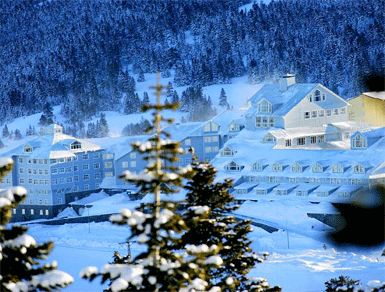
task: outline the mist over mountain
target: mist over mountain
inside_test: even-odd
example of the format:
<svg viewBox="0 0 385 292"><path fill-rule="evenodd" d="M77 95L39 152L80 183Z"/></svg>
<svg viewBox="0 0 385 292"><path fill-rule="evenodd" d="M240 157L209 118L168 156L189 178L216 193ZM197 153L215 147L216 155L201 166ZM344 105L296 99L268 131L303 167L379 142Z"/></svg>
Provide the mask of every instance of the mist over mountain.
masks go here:
<svg viewBox="0 0 385 292"><path fill-rule="evenodd" d="M247 74L251 83L260 82L287 73L296 73L298 82L320 82L346 99L364 91L363 76L381 74L385 67L385 14L385 0L349 1L335 0L273 1L268 4L255 4L247 11L239 8L251 1L239 0L192 0L188 1L168 0L135 1L131 0L97 0L89 1L67 0L29 1L19 0L7 0L0 3L0 122L4 123L14 118L40 112L48 101L52 105L62 104L62 112L70 122L74 124L90 117L101 110L126 111L128 103L133 112L141 105L135 93L136 82L142 82L144 73L160 71L166 77L173 75L173 86L189 85L194 87L230 83L232 78Z"/></svg>

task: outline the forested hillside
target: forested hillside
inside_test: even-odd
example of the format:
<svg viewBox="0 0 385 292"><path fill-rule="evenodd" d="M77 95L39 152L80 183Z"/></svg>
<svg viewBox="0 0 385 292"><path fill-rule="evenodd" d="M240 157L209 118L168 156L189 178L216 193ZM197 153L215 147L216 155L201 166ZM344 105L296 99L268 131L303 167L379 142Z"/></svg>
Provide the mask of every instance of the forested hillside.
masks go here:
<svg viewBox="0 0 385 292"><path fill-rule="evenodd" d="M12 118L41 111L47 101L52 105L63 104L63 113L72 124L88 118L100 110L136 111L140 104L134 92L136 83L144 79L143 73L160 70L165 77L174 72L174 86L186 85L199 86L230 82L230 78L248 74L250 82L257 82L286 73L296 73L298 82L320 82L347 99L365 90L360 82L362 75L382 72L385 67L384 44L385 0L334 0L272 1L269 5L254 4L253 9L246 12L238 8L251 1L241 0L191 0L187 1L169 0L136 1L132 0L98 0L88 1L68 0L30 1L18 0L0 1L0 123L6 122Z"/></svg>

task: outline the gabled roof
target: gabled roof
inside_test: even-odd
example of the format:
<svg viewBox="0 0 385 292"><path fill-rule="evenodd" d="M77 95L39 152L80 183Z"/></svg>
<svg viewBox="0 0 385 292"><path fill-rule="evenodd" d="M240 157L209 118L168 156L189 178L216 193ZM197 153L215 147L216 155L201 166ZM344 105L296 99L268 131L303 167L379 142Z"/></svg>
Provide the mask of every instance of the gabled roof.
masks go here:
<svg viewBox="0 0 385 292"><path fill-rule="evenodd" d="M43 135L37 138L15 148L1 155L4 156L9 156L26 154L24 151L24 146L29 145L33 147L33 152L27 153L29 157L33 158L37 158L54 159L65 157L74 157L76 152L94 151L102 149L99 145L93 144L84 140L75 138L60 132ZM82 145L82 149L71 149L69 144L75 141L79 141ZM49 127L53 128L55 126L51 125Z"/></svg>
<svg viewBox="0 0 385 292"><path fill-rule="evenodd" d="M273 114L282 116L286 114L306 96L309 92L315 88L319 84L313 83L308 84L294 84L288 87L287 91L280 91L280 84L271 84L265 85L254 95L248 100L254 105L258 104L261 100L265 99L274 105L278 105L283 104L276 110L277 111ZM257 110L255 107L253 111Z"/></svg>
<svg viewBox="0 0 385 292"><path fill-rule="evenodd" d="M382 92L366 92L361 94L372 98L373 98L381 100L385 100L385 91L380 91Z"/></svg>

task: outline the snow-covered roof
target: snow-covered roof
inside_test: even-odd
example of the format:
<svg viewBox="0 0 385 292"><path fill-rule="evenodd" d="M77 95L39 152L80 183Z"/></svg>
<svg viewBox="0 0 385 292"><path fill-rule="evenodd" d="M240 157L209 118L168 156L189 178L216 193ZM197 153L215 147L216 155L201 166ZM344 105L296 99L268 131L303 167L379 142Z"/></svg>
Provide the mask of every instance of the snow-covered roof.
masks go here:
<svg viewBox="0 0 385 292"><path fill-rule="evenodd" d="M251 182L244 182L234 187L234 189L249 189L254 187L259 183Z"/></svg>
<svg viewBox="0 0 385 292"><path fill-rule="evenodd" d="M296 189L296 191L305 191L314 190L320 186L319 184L300 184Z"/></svg>
<svg viewBox="0 0 385 292"><path fill-rule="evenodd" d="M269 133L271 134L278 139L290 139L307 136L314 135L321 135L325 134L325 127L321 126L319 127L301 127L297 128L279 129L270 130Z"/></svg>
<svg viewBox="0 0 385 292"><path fill-rule="evenodd" d="M68 135L64 134L60 131L59 132L49 133L43 135L35 139L13 149L1 155L3 156L26 155L32 158L36 158L55 159L65 157L74 157L76 152L95 151L102 149L100 146L86 141L87 140L77 139ZM71 149L70 145L75 141L81 142L81 148L75 149ZM33 151L28 153L24 152L24 146L32 147Z"/></svg>
<svg viewBox="0 0 385 292"><path fill-rule="evenodd" d="M298 184L294 184L286 183L285 184L281 184L274 188L276 189L273 190L285 190L287 191L295 188L299 185Z"/></svg>
<svg viewBox="0 0 385 292"><path fill-rule="evenodd" d="M385 91L382 91L378 92L366 92L361 94L368 96L372 98L383 100L385 100Z"/></svg>

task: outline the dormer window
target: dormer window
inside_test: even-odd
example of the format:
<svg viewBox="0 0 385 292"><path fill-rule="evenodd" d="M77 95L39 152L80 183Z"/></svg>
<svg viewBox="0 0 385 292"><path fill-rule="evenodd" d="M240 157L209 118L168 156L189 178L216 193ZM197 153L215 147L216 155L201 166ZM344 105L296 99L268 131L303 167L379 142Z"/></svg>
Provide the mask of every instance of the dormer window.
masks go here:
<svg viewBox="0 0 385 292"><path fill-rule="evenodd" d="M268 143L272 143L276 142L276 137L275 137L270 133L268 133L263 137L262 142Z"/></svg>
<svg viewBox="0 0 385 292"><path fill-rule="evenodd" d="M28 144L24 146L24 152L27 153L32 153L33 151L33 149L31 145Z"/></svg>
<svg viewBox="0 0 385 292"><path fill-rule="evenodd" d="M338 163L335 163L332 168L332 172L335 173L343 173L343 166Z"/></svg>
<svg viewBox="0 0 385 292"><path fill-rule="evenodd" d="M317 102L321 101L321 92L318 90L317 89L314 93L314 98L315 102Z"/></svg>
<svg viewBox="0 0 385 292"><path fill-rule="evenodd" d="M81 143L77 141L76 141L72 143L71 142L70 148L73 149L81 149Z"/></svg>
<svg viewBox="0 0 385 292"><path fill-rule="evenodd" d="M258 112L261 113L271 113L272 111L272 107L271 102L270 104L267 100L263 99L263 100L259 102L258 107Z"/></svg>
<svg viewBox="0 0 385 292"><path fill-rule="evenodd" d="M219 128L218 125L212 122L207 123L204 127L204 132L218 132Z"/></svg>
<svg viewBox="0 0 385 292"><path fill-rule="evenodd" d="M366 148L367 143L365 142L367 142L365 137L359 134L355 136L352 140L352 147L355 148Z"/></svg>
<svg viewBox="0 0 385 292"><path fill-rule="evenodd" d="M237 124L231 123L230 127L229 128L230 131L235 132L240 130L240 126Z"/></svg>
<svg viewBox="0 0 385 292"><path fill-rule="evenodd" d="M319 173L323 172L323 168L320 164L316 163L314 163L311 167L311 171L315 173Z"/></svg>
<svg viewBox="0 0 385 292"><path fill-rule="evenodd" d="M291 169L292 172L302 172L302 166L296 162L292 164Z"/></svg>
<svg viewBox="0 0 385 292"><path fill-rule="evenodd" d="M271 168L271 171L276 172L282 172L282 166L277 162L273 164Z"/></svg>
<svg viewBox="0 0 385 292"><path fill-rule="evenodd" d="M355 173L365 173L365 168L360 164L356 164L355 166L354 164L353 171Z"/></svg>
<svg viewBox="0 0 385 292"><path fill-rule="evenodd" d="M233 161L230 162L230 163L225 166L225 169L229 171L239 171L241 170L241 166L237 164Z"/></svg>
<svg viewBox="0 0 385 292"><path fill-rule="evenodd" d="M234 151L229 147L228 146L224 147L221 151L221 156L234 156L235 152L236 151Z"/></svg>

